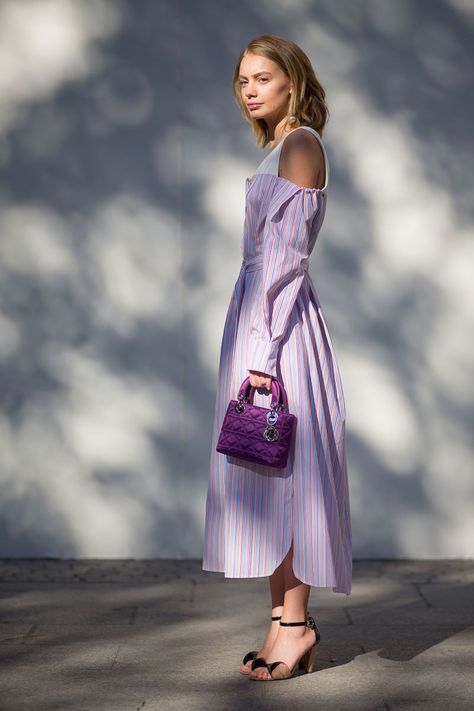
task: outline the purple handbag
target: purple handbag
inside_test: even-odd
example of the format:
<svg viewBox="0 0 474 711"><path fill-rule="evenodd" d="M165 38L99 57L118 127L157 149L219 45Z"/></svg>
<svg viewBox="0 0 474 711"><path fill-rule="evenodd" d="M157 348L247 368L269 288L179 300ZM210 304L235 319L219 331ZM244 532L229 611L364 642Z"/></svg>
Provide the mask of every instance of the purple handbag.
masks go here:
<svg viewBox="0 0 474 711"><path fill-rule="evenodd" d="M276 378L272 378L271 389L272 400L270 408L253 405L254 392L256 388L250 385L250 377L247 377L240 387L238 394L238 400L231 400L227 408L216 448L218 452L242 459L278 468L284 468L287 462L293 434L296 426L297 419L295 415L288 413L288 404L286 391Z"/></svg>

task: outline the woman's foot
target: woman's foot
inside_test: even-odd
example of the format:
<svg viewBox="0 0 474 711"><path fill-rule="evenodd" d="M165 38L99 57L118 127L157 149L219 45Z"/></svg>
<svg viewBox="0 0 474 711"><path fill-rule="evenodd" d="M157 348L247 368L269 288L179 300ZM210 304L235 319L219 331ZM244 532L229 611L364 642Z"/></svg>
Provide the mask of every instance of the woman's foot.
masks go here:
<svg viewBox="0 0 474 711"><path fill-rule="evenodd" d="M263 655L268 665L275 661L282 661L292 670L299 660L315 643L315 632L307 626L283 627L279 626L275 641L270 651L267 655ZM266 667L258 667L248 675L253 678L271 679L271 675Z"/></svg>
<svg viewBox="0 0 474 711"><path fill-rule="evenodd" d="M262 657L266 660L267 656L270 652L273 644L276 639L278 633L279 627L279 618L278 620L272 621L270 625L269 631L263 645L257 654L258 657ZM249 673L251 669L252 661L254 660L249 660L246 664L241 667L241 673Z"/></svg>

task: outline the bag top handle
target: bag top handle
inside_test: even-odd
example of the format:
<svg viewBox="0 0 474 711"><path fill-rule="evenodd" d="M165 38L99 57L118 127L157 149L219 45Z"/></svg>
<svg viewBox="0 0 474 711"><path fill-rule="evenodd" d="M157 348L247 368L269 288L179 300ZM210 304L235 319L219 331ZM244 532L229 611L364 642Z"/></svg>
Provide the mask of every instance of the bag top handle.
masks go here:
<svg viewBox="0 0 474 711"><path fill-rule="evenodd" d="M286 391L278 379L272 376L271 387L271 391L273 400L278 405L282 404L285 410L288 412L288 403ZM254 395L256 388L250 385L250 378L248 375L242 383L239 389L238 396L242 395L249 398L249 402L253 404Z"/></svg>

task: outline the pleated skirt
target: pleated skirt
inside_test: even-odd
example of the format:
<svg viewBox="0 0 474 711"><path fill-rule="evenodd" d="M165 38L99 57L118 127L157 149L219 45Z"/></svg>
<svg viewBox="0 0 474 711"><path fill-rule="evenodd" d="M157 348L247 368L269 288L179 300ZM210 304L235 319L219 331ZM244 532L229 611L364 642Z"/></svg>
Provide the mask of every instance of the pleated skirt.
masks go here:
<svg viewBox="0 0 474 711"><path fill-rule="evenodd" d="M261 270L242 268L231 298L225 321L220 354L210 458L210 469L206 505L203 558L203 570L224 572L225 577L247 578L271 575L283 560L293 543L293 571L298 579L311 586L332 588L334 592L350 594L352 577L352 542L345 440L346 413L340 373L333 346L317 293L309 273L305 276L281 344L277 374L287 393L289 411L297 416L296 429L287 465L283 470L238 459L216 452L215 448L229 400L235 398L244 379L248 376L247 361L248 336L256 304L261 304ZM254 404L269 408L271 395L262 389L254 393Z"/></svg>

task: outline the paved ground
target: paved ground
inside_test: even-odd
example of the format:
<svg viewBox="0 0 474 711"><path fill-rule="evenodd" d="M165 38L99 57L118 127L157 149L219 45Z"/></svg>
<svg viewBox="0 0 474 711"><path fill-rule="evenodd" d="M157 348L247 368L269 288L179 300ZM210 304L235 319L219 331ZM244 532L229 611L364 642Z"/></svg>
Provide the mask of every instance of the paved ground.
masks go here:
<svg viewBox="0 0 474 711"><path fill-rule="evenodd" d="M283 682L252 682L237 672L245 651L258 648L270 615L267 579L227 579L220 573L202 572L199 560L124 561L47 559L43 560L0 560L0 711L148 711L152 710L283 711L318 709L339 711L474 710L474 561L354 561L353 591L350 597L313 587L309 607L320 628L322 636L315 671Z"/></svg>

